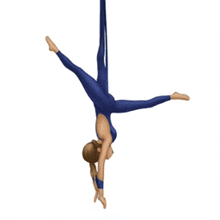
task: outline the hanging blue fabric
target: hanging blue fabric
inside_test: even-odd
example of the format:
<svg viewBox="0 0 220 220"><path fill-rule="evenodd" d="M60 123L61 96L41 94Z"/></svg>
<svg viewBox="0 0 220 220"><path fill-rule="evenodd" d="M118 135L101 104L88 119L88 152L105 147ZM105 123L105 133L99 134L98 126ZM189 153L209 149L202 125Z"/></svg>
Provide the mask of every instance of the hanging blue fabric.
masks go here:
<svg viewBox="0 0 220 220"><path fill-rule="evenodd" d="M107 34L107 30L106 11L106 4L105 0L100 0L100 39L99 48L97 56L98 72L98 76L97 81L105 93L108 93L108 51Z"/></svg>

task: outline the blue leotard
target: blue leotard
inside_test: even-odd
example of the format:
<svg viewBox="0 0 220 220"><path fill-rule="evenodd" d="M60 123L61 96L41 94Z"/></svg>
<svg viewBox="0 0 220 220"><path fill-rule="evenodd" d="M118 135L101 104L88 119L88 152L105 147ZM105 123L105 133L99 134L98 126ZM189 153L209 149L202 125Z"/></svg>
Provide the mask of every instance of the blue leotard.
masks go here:
<svg viewBox="0 0 220 220"><path fill-rule="evenodd" d="M100 0L100 43L98 53L97 55L98 73L97 81L89 75L82 69L74 64L63 54L59 51L57 54L64 66L70 70L75 73L78 78L83 86L87 94L94 104L96 113L96 117L97 115L102 114L106 117L108 121L110 126L110 130L112 137L112 142L114 142L116 138L117 134L111 122L111 113L122 113L144 108L149 108L162 103L170 100L170 96L159 96L154 98L150 100L132 101L124 100L115 100L113 96L108 92L108 61L107 38L106 10L105 0Z"/></svg>

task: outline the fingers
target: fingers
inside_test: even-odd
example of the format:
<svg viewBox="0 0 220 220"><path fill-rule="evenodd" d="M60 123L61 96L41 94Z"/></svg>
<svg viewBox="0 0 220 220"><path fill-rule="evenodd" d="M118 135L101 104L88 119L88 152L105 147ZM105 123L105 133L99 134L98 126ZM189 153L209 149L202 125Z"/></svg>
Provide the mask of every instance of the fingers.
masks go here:
<svg viewBox="0 0 220 220"><path fill-rule="evenodd" d="M103 204L103 208L106 209L107 203L106 205L106 200L104 198L104 202L101 204Z"/></svg>
<svg viewBox="0 0 220 220"><path fill-rule="evenodd" d="M99 200L100 200L102 204L104 209L107 207L106 199L104 197L100 197Z"/></svg>
<svg viewBox="0 0 220 220"><path fill-rule="evenodd" d="M94 198L94 202L96 202L98 197L98 193L97 191Z"/></svg>
<svg viewBox="0 0 220 220"><path fill-rule="evenodd" d="M106 202L104 205L103 203L103 207L105 210L107 206Z"/></svg>
<svg viewBox="0 0 220 220"><path fill-rule="evenodd" d="M96 202L98 197L97 193L94 198L94 202Z"/></svg>

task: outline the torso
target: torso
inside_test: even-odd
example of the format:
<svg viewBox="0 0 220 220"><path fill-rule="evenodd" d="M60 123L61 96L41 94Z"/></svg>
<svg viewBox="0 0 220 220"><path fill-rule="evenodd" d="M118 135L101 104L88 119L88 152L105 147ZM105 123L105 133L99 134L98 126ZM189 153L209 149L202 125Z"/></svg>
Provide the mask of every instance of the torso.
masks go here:
<svg viewBox="0 0 220 220"><path fill-rule="evenodd" d="M102 114L98 114L96 121L96 131L98 135L98 137L102 140L107 136L111 135L110 130L110 126L108 121L106 117Z"/></svg>
<svg viewBox="0 0 220 220"><path fill-rule="evenodd" d="M110 118L110 115L105 116L104 114L101 113L97 114L96 125L96 131L97 135L100 140L103 140L110 135L111 135L112 139L112 141L113 143L116 138L117 134L115 129L112 125Z"/></svg>
<svg viewBox="0 0 220 220"><path fill-rule="evenodd" d="M116 135L116 131L111 122L111 113L112 113L114 109L115 101L113 96L109 94L107 94L105 99L99 103L95 104L94 104L96 112L96 131L98 138L102 140L107 136L111 135L113 143L116 138L117 134Z"/></svg>

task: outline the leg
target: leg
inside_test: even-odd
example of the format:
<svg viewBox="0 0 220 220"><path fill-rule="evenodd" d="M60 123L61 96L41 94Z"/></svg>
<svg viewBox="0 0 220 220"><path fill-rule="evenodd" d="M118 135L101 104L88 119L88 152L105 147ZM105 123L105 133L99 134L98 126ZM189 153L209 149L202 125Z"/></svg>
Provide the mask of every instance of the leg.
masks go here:
<svg viewBox="0 0 220 220"><path fill-rule="evenodd" d="M127 112L140 109L153 107L155 106L163 103L170 100L184 100L188 101L190 99L189 96L175 92L175 93L169 96L159 96L154 98L150 100L142 101L135 101L119 100L115 102L114 112L116 113L120 113Z"/></svg>
<svg viewBox="0 0 220 220"><path fill-rule="evenodd" d="M133 101L123 100L119 100L115 102L115 107L114 112L116 113L120 113L132 111L140 109L153 107L160 104L170 100L170 96L159 96L150 100L142 101Z"/></svg>
<svg viewBox="0 0 220 220"><path fill-rule="evenodd" d="M65 67L71 71L75 73L75 74L78 78L83 86L87 94L93 102L95 104L96 104L98 107L101 102L102 104L102 100L105 100L105 95L99 85L96 80L95 80L82 69L77 66L70 61L65 55L61 53L54 43L51 41L49 37L47 37L46 40L49 46L49 48L50 50L55 52Z"/></svg>
<svg viewBox="0 0 220 220"><path fill-rule="evenodd" d="M98 72L98 76L97 81L105 93L108 93L108 59L107 40L107 33L106 14L106 9L105 0L100 0L100 43L98 52L97 56Z"/></svg>

